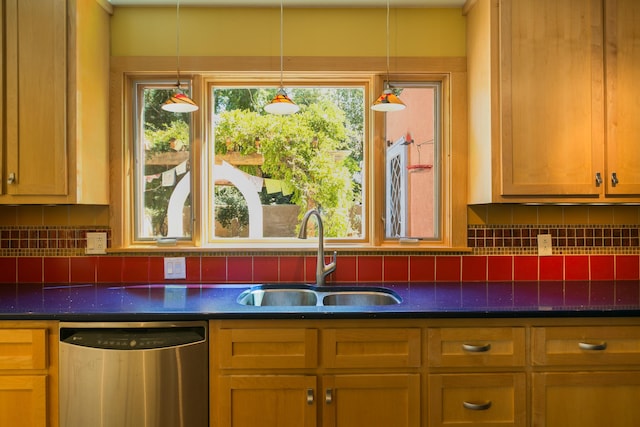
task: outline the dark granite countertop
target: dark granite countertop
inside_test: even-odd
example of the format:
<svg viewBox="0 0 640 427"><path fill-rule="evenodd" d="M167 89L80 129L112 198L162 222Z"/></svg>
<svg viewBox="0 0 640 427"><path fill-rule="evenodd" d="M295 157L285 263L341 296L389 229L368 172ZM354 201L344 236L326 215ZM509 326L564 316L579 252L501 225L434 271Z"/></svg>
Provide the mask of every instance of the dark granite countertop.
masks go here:
<svg viewBox="0 0 640 427"><path fill-rule="evenodd" d="M358 284L353 287L382 286L396 293L401 299L401 304L380 306L336 306L256 307L239 304L236 299L241 292L255 285L247 284L60 284L0 284L0 319L30 320L43 319L80 321L155 320L271 318L454 318L543 317L595 317L600 316L619 317L640 316L640 281L595 282L568 281L564 282L516 282L410 283ZM330 287L343 288L349 285L341 284Z"/></svg>

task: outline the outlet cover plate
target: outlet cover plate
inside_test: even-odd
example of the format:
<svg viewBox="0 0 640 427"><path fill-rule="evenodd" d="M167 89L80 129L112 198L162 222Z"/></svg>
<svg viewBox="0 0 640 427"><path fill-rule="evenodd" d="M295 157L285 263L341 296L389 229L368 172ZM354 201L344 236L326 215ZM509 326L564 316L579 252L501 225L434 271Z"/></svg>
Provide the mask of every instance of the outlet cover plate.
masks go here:
<svg viewBox="0 0 640 427"><path fill-rule="evenodd" d="M538 252L538 256L543 256L552 255L552 242L550 234L537 234Z"/></svg>
<svg viewBox="0 0 640 427"><path fill-rule="evenodd" d="M186 279L186 265L184 257L164 257L164 279Z"/></svg>
<svg viewBox="0 0 640 427"><path fill-rule="evenodd" d="M107 232L87 232L86 235L87 243L85 251L86 254L106 254L107 242Z"/></svg>

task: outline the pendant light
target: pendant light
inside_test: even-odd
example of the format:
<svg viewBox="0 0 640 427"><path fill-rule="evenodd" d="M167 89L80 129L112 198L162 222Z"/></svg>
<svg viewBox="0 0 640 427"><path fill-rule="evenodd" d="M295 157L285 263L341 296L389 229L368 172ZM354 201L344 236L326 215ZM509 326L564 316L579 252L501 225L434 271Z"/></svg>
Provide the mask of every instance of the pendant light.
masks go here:
<svg viewBox="0 0 640 427"><path fill-rule="evenodd" d="M196 111L199 107L194 101L185 94L181 88L180 75L180 55L179 51L180 43L180 23L179 10L180 0L176 0L176 52L177 74L176 90L162 106L161 108L164 110L176 113L183 113Z"/></svg>
<svg viewBox="0 0 640 427"><path fill-rule="evenodd" d="M371 109L375 111L390 112L403 110L406 106L392 91L389 85L389 63L390 51L389 44L390 46L389 35L389 0L387 0L386 9L386 72L387 78L385 82L385 88L383 92L372 105Z"/></svg>
<svg viewBox="0 0 640 427"><path fill-rule="evenodd" d="M283 85L283 0L280 0L280 86L275 96L270 103L265 106L264 110L269 113L279 115L286 115L295 113L299 111L300 107L291 100L287 95Z"/></svg>

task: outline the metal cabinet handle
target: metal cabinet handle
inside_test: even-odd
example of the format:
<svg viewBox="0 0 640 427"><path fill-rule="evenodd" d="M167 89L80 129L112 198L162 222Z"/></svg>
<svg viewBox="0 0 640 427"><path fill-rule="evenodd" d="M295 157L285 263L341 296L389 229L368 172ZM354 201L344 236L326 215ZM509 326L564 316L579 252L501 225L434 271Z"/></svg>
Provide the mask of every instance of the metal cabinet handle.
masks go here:
<svg viewBox="0 0 640 427"><path fill-rule="evenodd" d="M611 177L611 182L613 187L615 187L619 182L616 172L612 172Z"/></svg>
<svg viewBox="0 0 640 427"><path fill-rule="evenodd" d="M314 402L314 390L312 389L307 389L307 392L306 401L308 405L312 405Z"/></svg>
<svg viewBox="0 0 640 427"><path fill-rule="evenodd" d="M9 184L11 184L15 183L16 179L16 174L12 172L13 173L9 173L7 180L8 185Z"/></svg>
<svg viewBox="0 0 640 427"><path fill-rule="evenodd" d="M463 401L463 407L470 410L479 411L487 410L491 407L492 403L491 401L479 402L473 402Z"/></svg>
<svg viewBox="0 0 640 427"><path fill-rule="evenodd" d="M488 344L481 344L477 345L473 344L463 344L462 347L464 351L471 352L486 352L490 350L491 348L491 344L487 343Z"/></svg>
<svg viewBox="0 0 640 427"><path fill-rule="evenodd" d="M601 351L606 349L607 347L607 343L605 342L597 343L593 343L581 342L578 344L580 349L584 350L593 351Z"/></svg>
<svg viewBox="0 0 640 427"><path fill-rule="evenodd" d="M602 176L600 172L597 172L595 176L595 181L596 187L599 187L603 182Z"/></svg>
<svg viewBox="0 0 640 427"><path fill-rule="evenodd" d="M325 403L327 404L331 404L333 401L333 394L332 389L328 388L325 393Z"/></svg>

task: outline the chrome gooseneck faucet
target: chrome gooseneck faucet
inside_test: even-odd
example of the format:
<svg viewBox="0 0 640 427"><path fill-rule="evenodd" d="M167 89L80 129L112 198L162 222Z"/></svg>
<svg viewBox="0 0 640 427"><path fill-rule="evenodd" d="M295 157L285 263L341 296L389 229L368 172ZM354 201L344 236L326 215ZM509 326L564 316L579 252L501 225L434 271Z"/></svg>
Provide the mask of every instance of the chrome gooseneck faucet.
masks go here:
<svg viewBox="0 0 640 427"><path fill-rule="evenodd" d="M307 239L307 224L310 217L315 216L317 220L318 228L318 248L316 274L316 286L323 286L325 283L325 277L336 270L337 252L334 251L332 261L328 264L324 264L324 240L323 223L320 214L317 210L313 209L305 213L301 223L301 226L298 237L301 239Z"/></svg>

